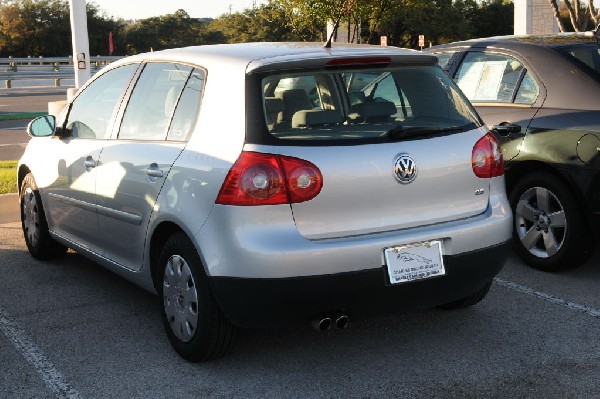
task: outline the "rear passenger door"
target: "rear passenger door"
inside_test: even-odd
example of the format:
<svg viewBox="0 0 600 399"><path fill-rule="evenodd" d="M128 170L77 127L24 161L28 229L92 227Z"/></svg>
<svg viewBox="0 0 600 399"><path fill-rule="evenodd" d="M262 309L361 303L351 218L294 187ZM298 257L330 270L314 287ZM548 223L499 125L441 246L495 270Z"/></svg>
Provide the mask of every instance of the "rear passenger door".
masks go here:
<svg viewBox="0 0 600 399"><path fill-rule="evenodd" d="M489 128L500 127L494 132L502 145L504 160L509 161L518 155L520 146L534 116L542 105L545 98L545 92L543 86L525 64L512 55L479 51L470 51L465 54L460 63L456 68L454 79L463 92L476 108L482 118Z"/></svg>
<svg viewBox="0 0 600 399"><path fill-rule="evenodd" d="M96 192L99 202L98 213L102 244L107 258L132 270L139 270L142 266L148 221L153 211L159 194L173 164L185 146L194 124L204 80L204 71L184 65L163 62L146 64L132 92L118 128L118 135L109 142L102 151L97 178Z"/></svg>

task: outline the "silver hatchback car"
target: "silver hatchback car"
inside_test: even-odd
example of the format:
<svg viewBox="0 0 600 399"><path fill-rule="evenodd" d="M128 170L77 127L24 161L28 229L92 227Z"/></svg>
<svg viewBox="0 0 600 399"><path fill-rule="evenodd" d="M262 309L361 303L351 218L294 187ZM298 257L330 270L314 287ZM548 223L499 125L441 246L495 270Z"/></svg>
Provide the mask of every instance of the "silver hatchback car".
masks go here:
<svg viewBox="0 0 600 399"><path fill-rule="evenodd" d="M191 362L221 358L234 344L239 327L273 327L311 324L321 330L346 327L350 318L374 317L425 307L459 308L473 305L482 300L507 257L512 221L505 190L503 162L499 145L464 96L432 56L406 50L369 46L338 46L328 49L317 44L264 43L192 47L132 56L111 64L85 85L57 118L46 116L33 120L27 130L32 136L18 168L23 232L28 249L36 259L52 259L70 248L158 295L166 333L176 351Z"/></svg>

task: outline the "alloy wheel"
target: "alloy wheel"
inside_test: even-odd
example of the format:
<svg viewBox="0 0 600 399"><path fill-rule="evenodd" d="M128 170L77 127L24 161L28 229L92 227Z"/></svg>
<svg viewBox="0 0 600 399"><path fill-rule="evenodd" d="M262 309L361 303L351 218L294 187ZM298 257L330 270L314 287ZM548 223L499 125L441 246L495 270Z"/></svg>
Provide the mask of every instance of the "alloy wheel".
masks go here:
<svg viewBox="0 0 600 399"><path fill-rule="evenodd" d="M548 189L541 187L532 187L524 192L519 199L515 212L515 223L516 231L523 246L526 249L533 255L540 258L546 258L551 257L557 253L562 247L565 241L567 229L567 223L565 211L563 206L557 197Z"/></svg>

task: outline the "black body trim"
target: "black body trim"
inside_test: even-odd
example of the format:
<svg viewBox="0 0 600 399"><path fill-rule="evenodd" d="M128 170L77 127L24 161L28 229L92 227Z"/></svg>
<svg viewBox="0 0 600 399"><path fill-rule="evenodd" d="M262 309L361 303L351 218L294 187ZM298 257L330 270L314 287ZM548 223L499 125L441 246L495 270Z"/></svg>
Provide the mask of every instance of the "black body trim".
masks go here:
<svg viewBox="0 0 600 399"><path fill-rule="evenodd" d="M509 242L496 246L454 256L444 256L446 276L397 285L388 285L385 267L341 274L278 279L261 279L222 277L212 277L211 282L216 299L228 319L239 326L253 328L274 327L308 326L311 319L320 314L342 312L348 315L351 319L375 317L396 314L403 311L432 307L455 301L476 292L500 272L508 256L509 250Z"/></svg>

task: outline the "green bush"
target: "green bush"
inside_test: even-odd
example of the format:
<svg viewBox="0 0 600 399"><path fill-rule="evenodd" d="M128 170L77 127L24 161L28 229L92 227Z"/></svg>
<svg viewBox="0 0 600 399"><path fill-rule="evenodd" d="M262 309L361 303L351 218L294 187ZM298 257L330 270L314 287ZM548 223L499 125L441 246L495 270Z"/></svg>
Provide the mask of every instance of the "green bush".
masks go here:
<svg viewBox="0 0 600 399"><path fill-rule="evenodd" d="M13 193L17 193L17 165L17 161L0 161L0 194Z"/></svg>

